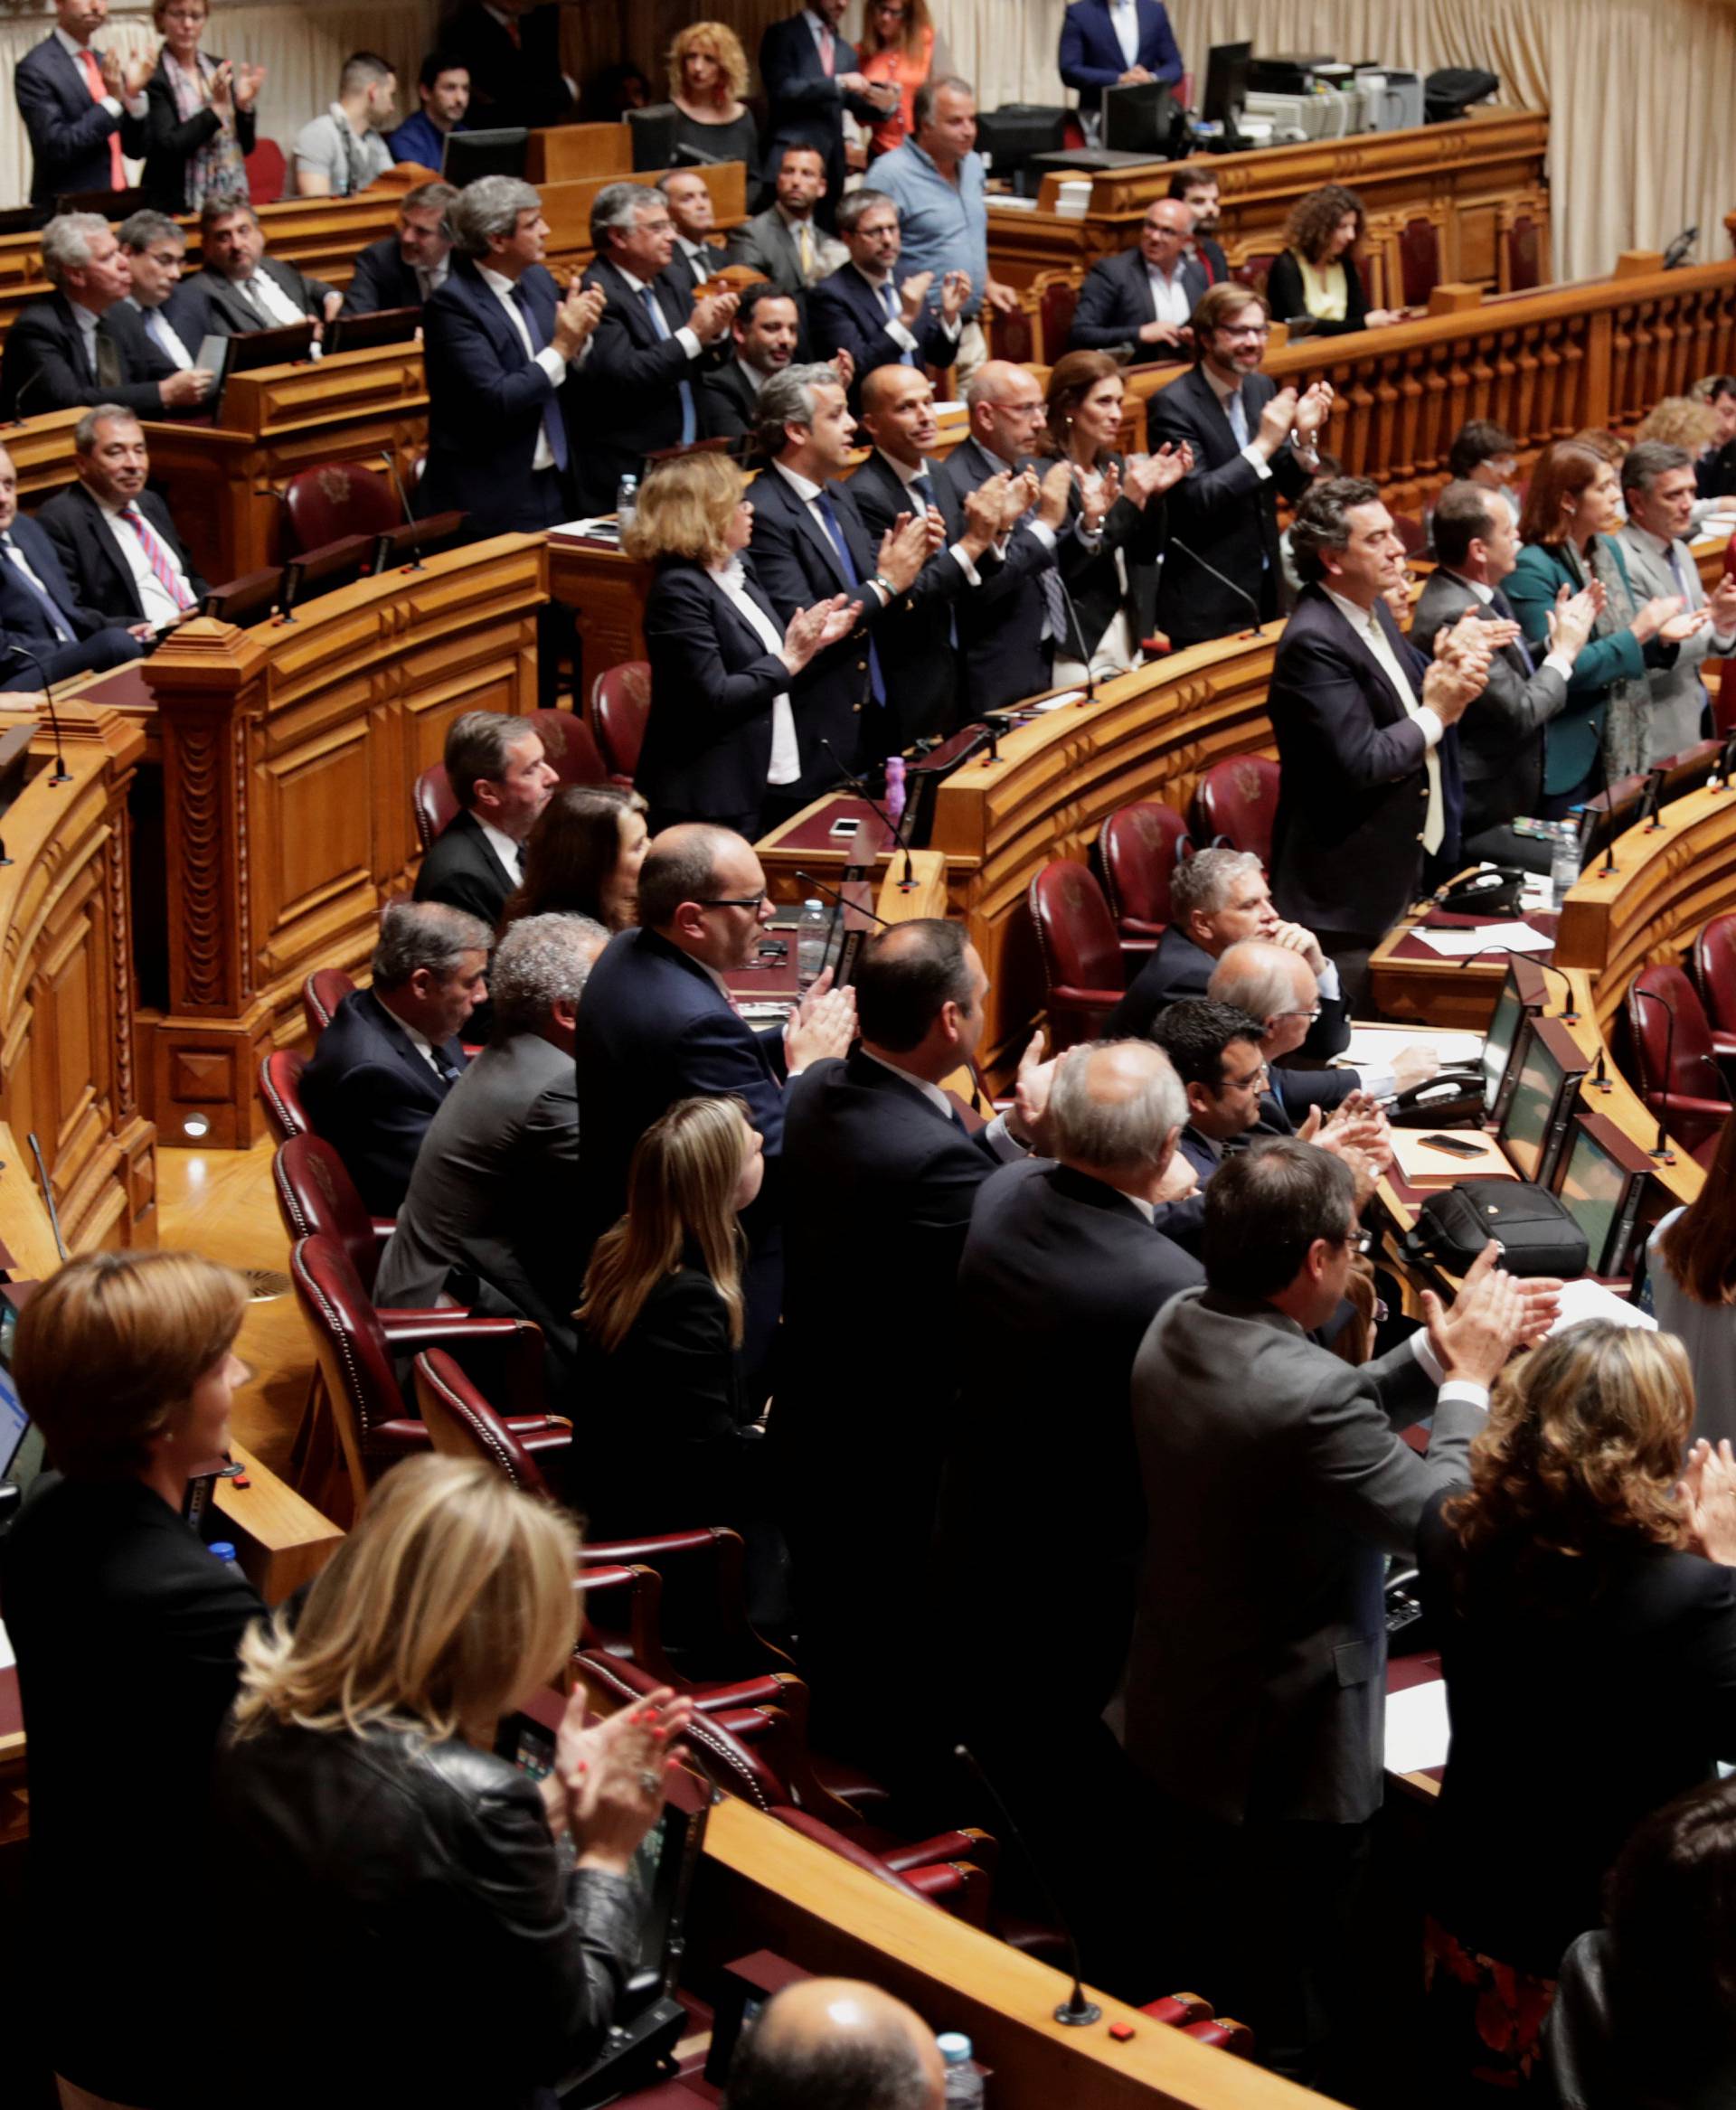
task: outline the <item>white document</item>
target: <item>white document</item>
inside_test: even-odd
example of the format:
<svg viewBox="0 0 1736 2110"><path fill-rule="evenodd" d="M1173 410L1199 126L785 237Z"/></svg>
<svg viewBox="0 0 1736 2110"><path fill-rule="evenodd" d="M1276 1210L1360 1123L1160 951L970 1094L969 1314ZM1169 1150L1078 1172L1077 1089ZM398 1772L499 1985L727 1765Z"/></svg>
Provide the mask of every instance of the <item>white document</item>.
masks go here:
<svg viewBox="0 0 1736 2110"><path fill-rule="evenodd" d="M1344 1050L1332 1059L1335 1065L1362 1069L1390 1069L1396 1055L1406 1047L1421 1046L1430 1049L1440 1064L1480 1062L1484 1048L1484 1037L1467 1031L1420 1027L1396 1027L1353 1023L1350 1041Z"/></svg>
<svg viewBox="0 0 1736 2110"><path fill-rule="evenodd" d="M1604 1319L1624 1326L1656 1330L1656 1320L1602 1284L1585 1277L1566 1282L1561 1291L1559 1317L1550 1330L1552 1335L1572 1325L1591 1319Z"/></svg>
<svg viewBox="0 0 1736 2110"><path fill-rule="evenodd" d="M5 1627L4 1623L0 1623L0 1672L14 1667L15 1661L15 1657Z"/></svg>
<svg viewBox="0 0 1736 2110"><path fill-rule="evenodd" d="M1552 951L1554 940L1520 921L1506 922L1469 928L1418 928L1411 934L1443 957L1464 959L1478 952L1544 953Z"/></svg>
<svg viewBox="0 0 1736 2110"><path fill-rule="evenodd" d="M1395 1774L1413 1773L1446 1764L1450 1739L1446 1682L1440 1678L1388 1693L1385 1710L1385 1769Z"/></svg>

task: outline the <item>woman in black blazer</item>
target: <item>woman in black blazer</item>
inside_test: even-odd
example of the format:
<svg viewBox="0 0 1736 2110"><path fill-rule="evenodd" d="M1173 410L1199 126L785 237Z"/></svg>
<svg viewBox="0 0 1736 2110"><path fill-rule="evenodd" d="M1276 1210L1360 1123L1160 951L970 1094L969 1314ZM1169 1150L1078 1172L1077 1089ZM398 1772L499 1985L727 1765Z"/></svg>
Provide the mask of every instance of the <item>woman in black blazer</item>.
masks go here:
<svg viewBox="0 0 1736 2110"><path fill-rule="evenodd" d="M1297 333L1332 337L1402 320L1402 311L1370 309L1354 251L1365 234L1365 212L1358 193L1344 186L1330 184L1299 199L1289 215L1285 236L1287 247L1273 262L1267 277L1266 296L1273 318L1290 324Z"/></svg>
<svg viewBox="0 0 1736 2110"><path fill-rule="evenodd" d="M1068 647L1057 655L1052 678L1057 687L1084 680L1087 664L1099 676L1127 671L1143 658L1142 640L1156 629L1157 582L1165 534L1163 496L1193 466L1193 449L1184 442L1127 463L1114 447L1121 424L1125 386L1118 363L1104 352L1086 350L1065 353L1051 372L1046 396L1047 452L1069 462L1073 471L1069 518L1102 531L1098 551L1063 561L1062 576L1071 603ZM1080 547L1070 535L1062 554Z"/></svg>
<svg viewBox="0 0 1736 2110"><path fill-rule="evenodd" d="M152 209L169 214L197 213L207 198L225 196L247 203L250 194L245 159L256 143L256 97L265 77L265 67L209 57L198 49L208 20L207 0L156 0L152 21L165 39L156 70L146 85L146 156L142 184Z"/></svg>
<svg viewBox="0 0 1736 2110"><path fill-rule="evenodd" d="M1499 2069L1510 2084L1535 2065L1538 2032L1567 1946L1599 1920L1601 1883L1628 1835L1645 1816L1736 1757L1736 1542L1730 1493L1736 1465L1697 1447L1683 1500L1675 1493L1694 1411L1692 1378L1682 1345L1665 1334L1590 1321L1566 1330L1511 1368L1497 1389L1487 1428L1472 1446L1470 1490L1442 1494L1422 1519L1419 1551L1423 1596L1440 1646L1453 1735L1435 1826L1427 1966L1447 2072ZM1495 2007L1508 2022L1504 2046L1472 2026Z"/></svg>
<svg viewBox="0 0 1736 2110"><path fill-rule="evenodd" d="M844 595L796 612L784 626L755 579L747 550L754 516L741 470L722 456L699 453L656 465L646 476L623 546L629 556L657 567L645 608L644 626L651 670L651 705L636 782L650 805L653 832L680 822L706 820L753 838L781 818L778 786L796 784L802 773L796 739L797 678L816 655L851 632L855 604Z"/></svg>

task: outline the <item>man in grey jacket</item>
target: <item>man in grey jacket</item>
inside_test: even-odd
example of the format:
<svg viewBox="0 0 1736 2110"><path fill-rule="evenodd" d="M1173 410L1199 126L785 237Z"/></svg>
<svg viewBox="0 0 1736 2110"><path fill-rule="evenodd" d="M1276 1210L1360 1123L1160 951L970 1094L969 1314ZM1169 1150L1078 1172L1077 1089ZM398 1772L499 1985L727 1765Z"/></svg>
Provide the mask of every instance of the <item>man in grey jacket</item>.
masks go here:
<svg viewBox="0 0 1736 2110"><path fill-rule="evenodd" d="M1205 1191L1205 1289L1184 1291L1158 1312L1134 1364L1131 1404L1149 1521L1126 1691L1127 1751L1164 1797L1166 1901L1194 1973L1221 2006L1252 2025L1262 2060L1292 2077L1351 2101L1344 2060L1369 1997L1354 1968L1355 1899L1382 1781L1385 1555L1410 1553L1424 1502L1441 1487L1467 1482L1468 1444L1485 1419L1490 1388L1514 1346L1550 1322L1557 1285L1522 1285L1495 1267L1493 1243L1470 1271L1450 1311L1427 1296L1428 1327L1379 1360L1354 1368L1313 1340L1343 1299L1358 1241L1353 1175L1344 1162L1299 1140L1278 1139L1227 1159ZM1398 1432L1433 1412L1427 1456L1409 1447Z"/></svg>
<svg viewBox="0 0 1736 2110"><path fill-rule="evenodd" d="M1652 440L1634 447L1624 459L1620 473L1628 520L1616 537L1625 558L1636 601L1656 596L1678 596L1689 611L1709 607L1710 617L1699 630L1676 647L1671 665L1648 669L1652 709L1649 753L1654 763L1686 749L1712 729L1705 723L1708 698L1700 669L1705 658L1736 652L1736 580L1725 575L1708 602L1686 538L1698 487L1693 460L1684 448Z"/></svg>

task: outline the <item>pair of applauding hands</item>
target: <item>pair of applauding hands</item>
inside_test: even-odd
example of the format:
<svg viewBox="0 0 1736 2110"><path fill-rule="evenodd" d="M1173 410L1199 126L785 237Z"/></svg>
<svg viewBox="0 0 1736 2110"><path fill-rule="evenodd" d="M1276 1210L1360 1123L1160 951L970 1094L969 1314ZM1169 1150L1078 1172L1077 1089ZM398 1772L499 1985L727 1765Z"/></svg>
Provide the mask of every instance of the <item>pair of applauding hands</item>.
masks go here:
<svg viewBox="0 0 1736 2110"><path fill-rule="evenodd" d="M551 344L567 362L575 359L594 332L607 306L607 295L601 287L583 288L577 274L571 275L557 304ZM703 346L715 344L726 334L740 305L740 294L717 281L708 281L694 291L693 309L684 326L692 330Z"/></svg>

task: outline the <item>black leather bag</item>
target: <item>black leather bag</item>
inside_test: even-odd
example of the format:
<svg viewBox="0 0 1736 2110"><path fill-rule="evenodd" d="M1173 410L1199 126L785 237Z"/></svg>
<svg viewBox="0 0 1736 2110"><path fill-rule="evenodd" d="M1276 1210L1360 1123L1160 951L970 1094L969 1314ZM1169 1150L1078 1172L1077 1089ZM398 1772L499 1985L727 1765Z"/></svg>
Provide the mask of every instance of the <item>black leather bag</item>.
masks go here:
<svg viewBox="0 0 1736 2110"><path fill-rule="evenodd" d="M1573 1277L1584 1274L1590 1255L1587 1237L1556 1197L1533 1182L1501 1179L1467 1180L1430 1195L1420 1210L1417 1224L1401 1243L1407 1259L1433 1264L1461 1276L1472 1266L1490 1237L1500 1242L1502 1266L1515 1276Z"/></svg>

